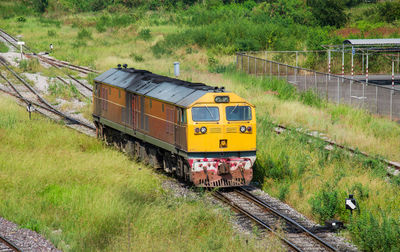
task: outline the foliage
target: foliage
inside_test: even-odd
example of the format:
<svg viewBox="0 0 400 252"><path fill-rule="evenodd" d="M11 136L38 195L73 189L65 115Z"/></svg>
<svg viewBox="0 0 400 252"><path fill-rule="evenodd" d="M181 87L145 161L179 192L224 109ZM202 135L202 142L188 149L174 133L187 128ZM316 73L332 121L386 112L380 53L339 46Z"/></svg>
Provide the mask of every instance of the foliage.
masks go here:
<svg viewBox="0 0 400 252"><path fill-rule="evenodd" d="M8 195L0 203L0 215L24 228L30 228L47 237L60 251L162 251L166 249L173 251L231 251L258 250L251 238L247 243L233 231L226 214L201 200L190 198L177 197L162 188L160 179L151 169L133 161L121 153L103 145L100 141L69 129L33 113L31 121L23 108L18 107L12 99L0 95L0 195Z"/></svg>
<svg viewBox="0 0 400 252"><path fill-rule="evenodd" d="M37 58L30 58L32 59L23 60L19 61L19 68L24 72L29 72L34 73L38 72L40 68L40 64Z"/></svg>
<svg viewBox="0 0 400 252"><path fill-rule="evenodd" d="M46 12L45 11L49 4L48 0L22 0L22 1L26 7L27 6L33 7L34 10L40 13Z"/></svg>
<svg viewBox="0 0 400 252"><path fill-rule="evenodd" d="M313 15L321 26L334 26L338 28L347 23L348 17L345 12L345 0L307 0L307 5L311 7Z"/></svg>
<svg viewBox="0 0 400 252"><path fill-rule="evenodd" d="M363 210L360 215L352 219L351 223L349 228L353 237L363 251L396 251L400 246L400 224L399 220L387 216L381 212L378 216L374 216L369 210Z"/></svg>
<svg viewBox="0 0 400 252"><path fill-rule="evenodd" d="M5 53L9 51L9 47L3 42L0 41L0 51L1 53Z"/></svg>
<svg viewBox="0 0 400 252"><path fill-rule="evenodd" d="M377 5L377 12L381 20L387 22L393 22L397 20L399 20L400 14L400 1L386 1Z"/></svg>
<svg viewBox="0 0 400 252"><path fill-rule="evenodd" d="M328 220L334 217L338 210L340 201L339 203L338 193L337 189L333 186L329 184L326 184L325 187L315 193L314 195L315 196L310 199L310 202L313 214L317 215L319 220L322 221Z"/></svg>
<svg viewBox="0 0 400 252"><path fill-rule="evenodd" d="M138 34L138 38L142 39L146 41L150 40L152 36L151 33L150 29L146 28L141 30L140 30Z"/></svg>

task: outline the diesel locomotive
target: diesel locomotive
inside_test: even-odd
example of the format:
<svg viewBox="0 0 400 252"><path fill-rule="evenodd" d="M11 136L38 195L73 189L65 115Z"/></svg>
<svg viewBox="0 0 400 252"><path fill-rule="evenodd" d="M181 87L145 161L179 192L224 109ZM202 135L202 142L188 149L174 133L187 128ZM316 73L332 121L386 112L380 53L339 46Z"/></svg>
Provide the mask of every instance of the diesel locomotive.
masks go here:
<svg viewBox="0 0 400 252"><path fill-rule="evenodd" d="M254 106L234 93L225 91L223 87L213 87L200 83L194 83L155 74L148 71L135 69L119 65L101 74L94 79L93 100L94 107L93 118L97 131L97 136L109 144L113 144L125 151L130 155L156 168L160 168L200 187L230 187L246 185L250 183L253 175L253 167L256 157L256 115Z"/></svg>

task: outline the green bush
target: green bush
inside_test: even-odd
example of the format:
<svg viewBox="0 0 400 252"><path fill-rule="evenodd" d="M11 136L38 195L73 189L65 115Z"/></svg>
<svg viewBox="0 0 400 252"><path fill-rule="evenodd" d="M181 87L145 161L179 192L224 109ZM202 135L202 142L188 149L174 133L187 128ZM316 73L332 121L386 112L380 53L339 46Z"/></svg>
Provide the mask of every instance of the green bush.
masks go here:
<svg viewBox="0 0 400 252"><path fill-rule="evenodd" d="M133 53L130 54L130 55L133 59L134 61L139 62L143 62L144 60L144 58L140 55Z"/></svg>
<svg viewBox="0 0 400 252"><path fill-rule="evenodd" d="M146 41L151 39L152 36L151 33L150 29L146 28L145 29L141 29L138 34L138 38L142 39Z"/></svg>
<svg viewBox="0 0 400 252"><path fill-rule="evenodd" d="M352 237L357 243L363 251L397 251L400 247L400 221L395 219L386 217L383 213L376 215L372 214L369 210L363 210L360 215L352 219L349 228L351 232Z"/></svg>
<svg viewBox="0 0 400 252"><path fill-rule="evenodd" d="M393 22L397 20L399 20L400 14L400 2L398 1L389 1L391 2L386 1L377 5L377 11L381 20L387 22Z"/></svg>
<svg viewBox="0 0 400 252"><path fill-rule="evenodd" d="M348 17L345 11L345 0L307 0L307 5L310 6L313 14L316 19L321 26L333 26L338 28L342 26L347 23Z"/></svg>
<svg viewBox="0 0 400 252"><path fill-rule="evenodd" d="M0 41L0 51L1 53L5 53L9 51L9 47L3 42Z"/></svg>
<svg viewBox="0 0 400 252"><path fill-rule="evenodd" d="M310 200L310 204L312 209L313 214L317 216L320 221L324 221L333 218L338 211L340 202L338 198L338 193L337 189L333 186L326 184L324 188L316 193Z"/></svg>
<svg viewBox="0 0 400 252"><path fill-rule="evenodd" d="M88 30L84 28L83 28L78 32L77 39L79 40L88 39L92 39L92 33Z"/></svg>
<svg viewBox="0 0 400 252"><path fill-rule="evenodd" d="M56 37L57 35L56 31L54 30L48 30L48 36L51 37Z"/></svg>

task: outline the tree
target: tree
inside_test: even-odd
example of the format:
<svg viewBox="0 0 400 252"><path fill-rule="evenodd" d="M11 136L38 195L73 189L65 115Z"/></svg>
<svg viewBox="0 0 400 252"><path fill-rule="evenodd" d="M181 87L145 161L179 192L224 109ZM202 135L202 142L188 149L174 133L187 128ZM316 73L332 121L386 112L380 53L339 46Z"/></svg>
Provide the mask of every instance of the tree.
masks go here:
<svg viewBox="0 0 400 252"><path fill-rule="evenodd" d="M32 3L33 1L33 5L35 9L35 10L41 13L45 12L45 11L48 6L48 0L33 0Z"/></svg>
<svg viewBox="0 0 400 252"><path fill-rule="evenodd" d="M344 11L345 3L346 5L346 0L307 0L307 5L311 7L312 14L313 14L319 24L323 26L334 26L338 28L342 26L347 22L348 18Z"/></svg>

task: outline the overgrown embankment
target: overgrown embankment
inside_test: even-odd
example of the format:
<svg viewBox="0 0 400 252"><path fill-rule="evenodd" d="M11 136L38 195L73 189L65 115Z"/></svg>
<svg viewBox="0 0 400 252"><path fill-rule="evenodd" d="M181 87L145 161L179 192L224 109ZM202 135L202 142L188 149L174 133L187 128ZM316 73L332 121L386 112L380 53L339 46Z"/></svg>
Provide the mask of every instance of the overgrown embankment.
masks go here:
<svg viewBox="0 0 400 252"><path fill-rule="evenodd" d="M224 77L234 83L230 87L253 102L257 108L257 158L254 181L258 182L264 190L293 206L304 214L321 222L334 218L344 221L350 227L343 233L350 236L363 250L397 250L400 246L398 238L400 234L399 221L400 208L399 201L400 177L387 178L386 165L373 158L366 158L361 155L353 155L341 149L327 150L325 142L311 139L299 133L286 131L278 136L273 129L273 121L283 122L294 127L303 127L326 132L340 141L341 131L348 143L366 148L374 154L383 153L398 158L398 148L400 133L400 129L397 124L386 119L376 118L366 112L343 106L337 107L322 100L312 92L298 93L294 87L282 80L258 78L235 72L228 72ZM352 193L358 201L358 210L351 219L349 211L345 209L344 200ZM266 94L272 91L275 95Z"/></svg>
<svg viewBox="0 0 400 252"><path fill-rule="evenodd" d="M212 209L201 200L194 200L174 197L171 193L163 190L160 185L160 178L150 169L130 160L120 152L104 146L101 142L56 124L36 114L30 120L23 108L17 107L16 102L0 94L0 193L2 197L0 204L0 216L17 223L23 227L37 231L49 239L60 249L67 251L93 251L97 250L118 251L178 251L183 250L187 251L210 250L232 251L255 250L255 245L252 240L248 245L234 233L223 213Z"/></svg>

